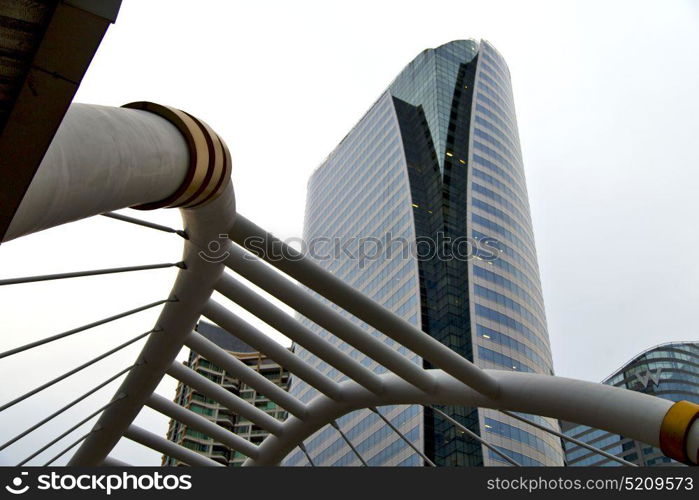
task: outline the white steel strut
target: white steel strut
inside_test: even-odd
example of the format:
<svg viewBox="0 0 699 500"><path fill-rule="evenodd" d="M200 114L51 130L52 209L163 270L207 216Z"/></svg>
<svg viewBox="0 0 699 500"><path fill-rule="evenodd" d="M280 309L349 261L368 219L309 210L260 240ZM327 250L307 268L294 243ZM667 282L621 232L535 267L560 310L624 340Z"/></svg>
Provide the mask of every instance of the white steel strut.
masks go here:
<svg viewBox="0 0 699 500"><path fill-rule="evenodd" d="M125 465L108 455L120 439L126 438L192 465L219 465L213 461L132 424L144 405L202 432L248 457L246 465L275 465L313 433L350 411L396 404L463 405L515 411L562 419L610 431L660 447L668 456L686 463L699 463L699 406L686 402L679 403L615 387L554 376L481 369L287 246L286 259L265 261L266 253L248 244L252 237L269 245L285 245L237 212L230 176L231 160L225 144L205 123L181 111L149 103L136 103L120 108L74 104L66 116L7 232L6 240L79 219L130 207L145 209L179 206L184 223L184 252L174 284L145 345L113 399L104 406L93 429L73 445L78 445L69 465ZM277 362L318 390L318 395L307 404L281 389L231 355L192 330L203 315ZM167 374L199 391L271 433L259 446L154 393L158 383ZM287 410L290 416L282 423L175 360L184 345L194 350ZM211 298L215 289L348 377L343 383L333 381ZM387 368L386 374L375 374L229 274L228 269L245 278ZM307 291L307 287L430 362L434 369L422 369ZM214 260L202 257L214 246L224 258ZM38 345L72 334L67 331ZM177 231L144 222L157 230ZM119 216L123 221L141 223L136 219Z"/></svg>

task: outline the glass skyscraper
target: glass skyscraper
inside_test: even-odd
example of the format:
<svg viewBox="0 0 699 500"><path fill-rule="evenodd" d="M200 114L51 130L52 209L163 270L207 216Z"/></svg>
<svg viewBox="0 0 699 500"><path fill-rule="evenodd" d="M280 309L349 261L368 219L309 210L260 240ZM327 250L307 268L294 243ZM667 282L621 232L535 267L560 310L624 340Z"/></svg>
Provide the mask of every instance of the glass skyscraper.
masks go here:
<svg viewBox="0 0 699 500"><path fill-rule="evenodd" d="M606 384L653 395L677 402L683 400L699 404L699 342L676 342L656 346L638 355L602 382ZM582 425L562 422L562 427L565 434L640 466L682 465L664 455L659 448L616 434ZM568 465L575 466L616 466L620 464L572 443L567 442L565 446Z"/></svg>
<svg viewBox="0 0 699 500"><path fill-rule="evenodd" d="M422 52L401 73L309 179L304 234L310 256L328 270L481 367L552 374L552 363L509 73L504 60L487 41L459 40ZM465 436L434 412L419 406L393 406L380 409L396 427L439 465L508 465L501 458ZM495 411L473 408L444 406L445 411L523 465L563 465L563 453L559 439ZM370 465L422 466L422 459L369 409L338 418L339 426ZM330 425L304 442L316 465L359 465L359 460ZM304 318L303 323L379 374L386 369ZM294 352L332 378L342 381L343 375L297 345ZM317 394L313 388L293 376L290 391L305 402ZM307 461L299 450L286 457L285 465L307 465ZM403 347L395 347L415 363L429 367L428 363ZM350 316L391 347L394 342ZM557 430L557 420L532 417Z"/></svg>

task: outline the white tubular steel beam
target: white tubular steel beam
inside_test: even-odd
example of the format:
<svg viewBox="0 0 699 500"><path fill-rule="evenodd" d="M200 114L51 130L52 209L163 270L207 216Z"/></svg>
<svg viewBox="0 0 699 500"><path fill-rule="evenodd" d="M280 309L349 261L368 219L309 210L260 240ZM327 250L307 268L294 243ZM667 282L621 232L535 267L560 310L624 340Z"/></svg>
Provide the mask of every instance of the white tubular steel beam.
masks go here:
<svg viewBox="0 0 699 500"><path fill-rule="evenodd" d="M69 462L72 467L116 463L108 454L123 436L191 465L221 465L132 424L145 403L188 422L249 455L248 465L274 465L316 431L352 410L398 404L475 406L543 415L599 428L660 447L666 455L686 463L699 463L699 405L672 401L618 388L552 376L481 369L322 268L238 214L230 178L230 156L224 143L206 124L178 110L149 103L131 103L127 109L74 104L68 112L6 234L5 241L60 224L127 207L146 209L180 207L186 234L182 262L170 296L163 309L141 353L115 393L124 396L108 405ZM245 338L320 389L321 393L306 405L193 330L203 310ZM272 433L258 446L244 444L153 393L166 372L208 395ZM239 401L192 371L174 362L184 344L268 397L292 415L283 423ZM294 361L291 354L209 300L215 288L353 379L338 384ZM255 294L224 274L226 265L345 342L357 348L392 372L377 376ZM439 368L425 371L267 264L278 269ZM283 250L284 259L274 259L272 249Z"/></svg>
<svg viewBox="0 0 699 500"><path fill-rule="evenodd" d="M374 393L381 393L383 389L380 377L326 340L312 332L291 316L228 274L223 274L219 282L216 286L216 290L263 321L277 330L347 376Z"/></svg>
<svg viewBox="0 0 699 500"><path fill-rule="evenodd" d="M696 419L690 426L687 432L685 450L688 457L693 463L699 465L699 419Z"/></svg>
<svg viewBox="0 0 699 500"><path fill-rule="evenodd" d="M191 466L210 466L219 467L223 465L202 455L172 442L158 435L134 425L130 425L124 433L124 437L165 455L174 458Z"/></svg>
<svg viewBox="0 0 699 500"><path fill-rule="evenodd" d="M42 163L47 181L33 181L23 202L31 206L26 214L18 213L13 222L15 236L99 213L136 205L140 208L180 207L185 229L189 237L184 244L183 259L186 268L179 271L171 292L171 301L164 305L155 327L163 335L151 335L140 353L137 364L125 378L117 392L128 396L103 412L95 425L101 431L90 434L74 453L68 464L78 466L101 464L132 423L182 348L184 340L193 329L224 268L222 264L203 257L201 249L230 244L227 239L219 237L231 229L235 215L235 200L230 179L230 157L223 141L203 123L180 111L149 103L129 104L133 109L79 106L81 115L69 123L69 135L56 137L55 141L61 153L53 160ZM42 214L53 214L46 220ZM94 131L98 136L91 142Z"/></svg>
<svg viewBox="0 0 699 500"><path fill-rule="evenodd" d="M265 290L337 337L368 355L386 368L399 375L421 389L428 392L434 388L435 383L430 374L401 354L388 346L354 323L295 284L272 269L259 259L233 243L228 249L229 255L225 262L228 267Z"/></svg>
<svg viewBox="0 0 699 500"><path fill-rule="evenodd" d="M230 375L240 379L244 383L248 385L300 419L305 419L307 412L306 406L277 385L273 383L238 359L232 356L215 344L195 332L191 332L185 340L185 344L193 350L224 370Z"/></svg>
<svg viewBox="0 0 699 500"><path fill-rule="evenodd" d="M498 393L497 381L472 363L414 326L356 290L350 285L328 272L296 250L287 245L239 214L229 235L233 241L253 252L275 267L292 277L407 348L476 390L491 397L496 397ZM282 249L283 258L269 258L276 253L264 251L266 249ZM260 253L260 244L264 245Z"/></svg>
<svg viewBox="0 0 699 500"><path fill-rule="evenodd" d="M163 199L175 192L185 179L190 162L187 145L176 127L160 116L146 111L73 103L66 114L5 236L5 241L40 230L105 212Z"/></svg>
<svg viewBox="0 0 699 500"><path fill-rule="evenodd" d="M233 412L249 420L263 429L273 434L281 434L283 427L281 422L263 411L225 389L220 385L215 383L191 369L174 360L172 364L167 370L167 374L204 395L216 401Z"/></svg>
<svg viewBox="0 0 699 500"><path fill-rule="evenodd" d="M491 398L467 386L441 370L429 370L437 381L436 389L430 393L422 391L394 374L381 374L387 391L381 395L375 395L352 381L343 382L344 401L338 403L320 394L308 403L308 418L303 421L290 417L285 423L285 432L281 437L269 436L260 444L260 459L246 461L246 465L276 465L301 442L326 425L343 415L357 409L396 404L445 405L474 406L539 414L603 429L658 446L661 426L665 415L674 402L644 394L601 384L545 375L492 370L486 370L487 374L496 379L501 389L499 397Z"/></svg>
<svg viewBox="0 0 699 500"><path fill-rule="evenodd" d="M258 457L258 447L247 440L225 429L202 416L195 413L163 397L156 394L152 394L147 401L146 405L155 410L198 431L203 433L233 450L240 452L249 457L254 458Z"/></svg>
<svg viewBox="0 0 699 500"><path fill-rule="evenodd" d="M230 155L224 142L204 123L179 110L147 102L138 102L120 108L81 104L71 104L11 223L3 241L69 222L127 207L146 209L165 207L195 207L211 201L222 192L230 182ZM220 214L225 217L234 212Z"/></svg>
<svg viewBox="0 0 699 500"><path fill-rule="evenodd" d="M206 317L247 344L268 357L321 392L336 400L340 400L342 396L338 383L330 379L303 361L297 356L277 342L216 302L211 298L207 303L202 313Z"/></svg>
<svg viewBox="0 0 699 500"><path fill-rule="evenodd" d="M224 270L222 265L202 259L199 254L201 247L205 248L210 241L217 241L221 230L231 224L235 211L232 188L230 184L225 192L209 205L196 210L181 210L191 239L184 242L184 259L188 269L179 271L172 292L177 301L167 303L163 308L156 324L162 331L157 335L152 335L139 355L139 360L143 361L128 374L118 391L129 397L104 412L98 422L102 429L99 433L93 433L83 442L70 460L70 465L97 465L103 461L135 418L182 348L185 339L194 328L202 310L211 295L214 285Z"/></svg>
<svg viewBox="0 0 699 500"><path fill-rule="evenodd" d="M120 467L118 468L132 467L132 465L130 464L115 458L108 456L103 461L101 465L101 466L106 467Z"/></svg>

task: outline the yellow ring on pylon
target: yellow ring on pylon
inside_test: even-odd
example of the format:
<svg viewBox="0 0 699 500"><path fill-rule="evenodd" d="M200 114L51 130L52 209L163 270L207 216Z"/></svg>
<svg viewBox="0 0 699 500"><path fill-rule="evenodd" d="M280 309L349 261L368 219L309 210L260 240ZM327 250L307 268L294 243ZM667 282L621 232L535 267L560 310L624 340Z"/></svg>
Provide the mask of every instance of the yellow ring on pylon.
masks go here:
<svg viewBox="0 0 699 500"><path fill-rule="evenodd" d="M683 400L675 403L668 411L662 421L660 432L660 447L665 455L688 465L695 465L690 459L687 453L687 441L690 427L699 417L699 405L688 401Z"/></svg>

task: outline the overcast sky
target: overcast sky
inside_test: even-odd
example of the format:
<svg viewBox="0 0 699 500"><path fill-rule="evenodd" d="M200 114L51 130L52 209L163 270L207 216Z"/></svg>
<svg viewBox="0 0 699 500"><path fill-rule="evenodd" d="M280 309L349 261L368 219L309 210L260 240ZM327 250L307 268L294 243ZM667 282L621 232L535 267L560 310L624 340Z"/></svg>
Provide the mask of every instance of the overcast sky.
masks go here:
<svg viewBox="0 0 699 500"><path fill-rule="evenodd" d="M301 236L307 178L399 72L419 52L457 38L486 38L501 52L510 66L556 373L598 382L640 351L662 342L699 339L696 322L699 293L699 266L692 256L699 243L696 219L699 208L699 147L699 1L563 2L438 1L264 2L124 0L117 22L109 30L82 83L75 101L117 106L135 100L149 100L181 108L207 121L228 143L233 157L233 178L239 211L281 237ZM0 288L0 351L168 296L175 272L161 271ZM99 217L39 233L0 246L0 277L177 261L181 252L181 239ZM153 326L157 314L154 310L0 362L2 403ZM0 414L2 437L9 438L94 385L132 363L142 343ZM108 400L117 385L112 385L49 426L0 453L0 464L15 463ZM132 463L159 463L159 455L122 441L113 455ZM179 213L165 210L136 215L179 227ZM138 423L164 435L167 420L145 411ZM71 441L66 439L31 463L42 464ZM173 398L174 383L167 378L159 391Z"/></svg>

